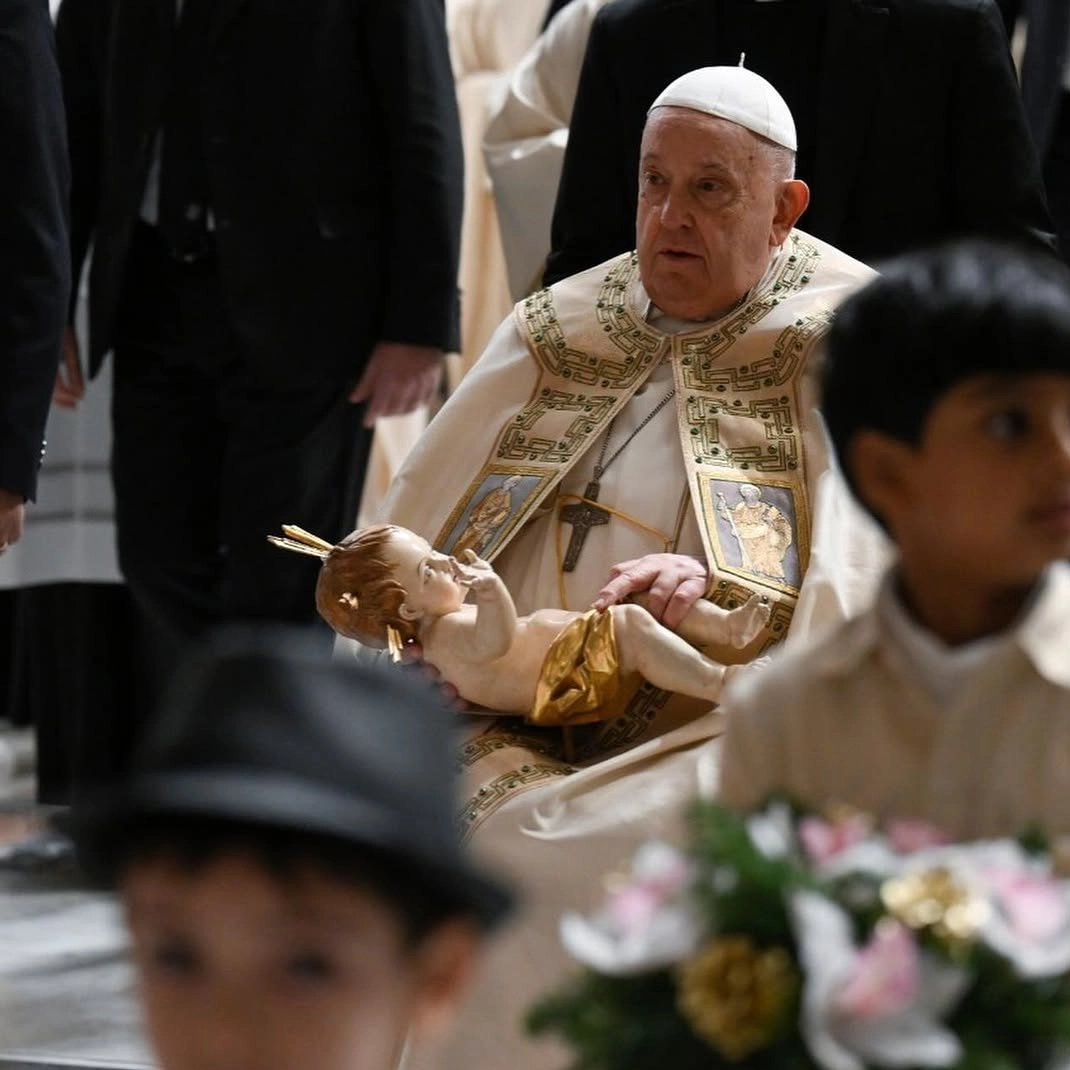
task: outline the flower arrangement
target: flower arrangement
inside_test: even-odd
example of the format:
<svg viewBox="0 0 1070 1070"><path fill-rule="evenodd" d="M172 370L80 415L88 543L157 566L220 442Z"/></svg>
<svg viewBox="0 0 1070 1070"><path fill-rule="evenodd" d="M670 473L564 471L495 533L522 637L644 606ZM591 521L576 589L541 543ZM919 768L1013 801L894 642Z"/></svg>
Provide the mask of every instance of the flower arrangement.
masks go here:
<svg viewBox="0 0 1070 1070"><path fill-rule="evenodd" d="M724 1066L770 1070L864 1070L869 1067L1004 1070L1053 1067L1070 1049L1070 885L1039 838L952 844L934 828L912 820L877 825L863 814L845 810L818 816L776 801L750 817L742 818L713 803L700 803L691 814L689 851L684 854L663 843L648 844L635 855L630 873L609 879L607 902L591 917L565 916L560 927L564 945L587 970L570 986L543 999L528 1015L531 1032L559 1034L575 1052L574 1070L709 1070Z"/></svg>

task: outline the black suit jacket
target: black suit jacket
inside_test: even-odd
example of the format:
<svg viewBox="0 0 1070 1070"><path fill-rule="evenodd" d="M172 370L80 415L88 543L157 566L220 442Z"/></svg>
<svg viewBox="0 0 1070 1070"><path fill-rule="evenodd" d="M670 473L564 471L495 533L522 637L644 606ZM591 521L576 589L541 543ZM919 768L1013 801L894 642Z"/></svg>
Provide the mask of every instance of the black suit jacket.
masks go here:
<svg viewBox="0 0 1070 1070"><path fill-rule="evenodd" d="M1004 28L991 0L825 0L823 56L802 57L817 77L817 126L813 174L804 175L813 196L799 226L868 262L957 234L1035 235L1051 245L1050 228L1037 161L1025 122ZM639 149L646 110L661 90L682 73L709 64L718 29L718 0L617 0L600 11L593 24L576 100L555 212L547 283L588 267L633 247ZM748 47L746 66L762 74L761 46Z"/></svg>
<svg viewBox="0 0 1070 1070"><path fill-rule="evenodd" d="M0 166L0 488L32 500L43 446L43 435L59 358L70 287L67 218L69 177L62 99L47 0L0 0L0 144L4 162Z"/></svg>
<svg viewBox="0 0 1070 1070"><path fill-rule="evenodd" d="M457 268L463 181L460 133L441 0L218 0L201 94L222 283L238 334L259 371L279 381L351 380L359 374L373 345L380 340L456 348L458 332ZM69 118L73 171L72 230L75 263L80 265L91 240L94 248L90 280L90 368L94 373L111 344L131 233L137 221L166 91L166 59L176 0L64 0L56 24Z"/></svg>
<svg viewBox="0 0 1070 1070"><path fill-rule="evenodd" d="M1024 14L1029 22L1022 68L1022 94L1027 118L1042 160L1051 144L1063 95L1062 77L1070 49L1070 4L1065 0L999 0L1008 28L1012 28L1017 17Z"/></svg>

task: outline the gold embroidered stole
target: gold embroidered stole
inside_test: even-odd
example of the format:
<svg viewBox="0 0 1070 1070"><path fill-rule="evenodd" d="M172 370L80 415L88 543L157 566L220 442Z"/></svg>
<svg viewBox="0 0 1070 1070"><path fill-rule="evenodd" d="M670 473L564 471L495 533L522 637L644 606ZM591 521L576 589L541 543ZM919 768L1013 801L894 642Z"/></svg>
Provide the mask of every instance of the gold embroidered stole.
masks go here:
<svg viewBox="0 0 1070 1070"><path fill-rule="evenodd" d="M435 538L435 547L453 554L469 548L492 561L532 516L648 377L665 353L670 339L649 329L625 305L626 291L636 275L636 258L630 254L613 263L603 278L592 315L589 291L577 295L540 291L519 304L514 312L540 374L532 399L504 425L486 462Z"/></svg>
<svg viewBox="0 0 1070 1070"><path fill-rule="evenodd" d="M590 288L576 292L566 283L537 293L517 306L516 316L540 375L532 397L502 428L486 462L440 530L435 544L447 553L469 548L492 560L523 527L670 350L676 390L675 403L691 497L714 580L707 596L724 607L739 605L757 591L769 596L774 608L766 631L744 651L707 651L718 660L748 661L785 636L807 565L810 539L810 511L799 387L806 365L831 316L827 303L804 295L823 255L817 245L795 231L749 300L727 317L699 331L669 336L644 321L636 255L630 254L610 263L600 282L592 316ZM471 793L461 820L468 833L510 797L575 769L563 753L560 734L503 718L474 733L460 751ZM604 723L576 730L578 764L629 748L694 718L709 706L644 685L636 693L624 695Z"/></svg>

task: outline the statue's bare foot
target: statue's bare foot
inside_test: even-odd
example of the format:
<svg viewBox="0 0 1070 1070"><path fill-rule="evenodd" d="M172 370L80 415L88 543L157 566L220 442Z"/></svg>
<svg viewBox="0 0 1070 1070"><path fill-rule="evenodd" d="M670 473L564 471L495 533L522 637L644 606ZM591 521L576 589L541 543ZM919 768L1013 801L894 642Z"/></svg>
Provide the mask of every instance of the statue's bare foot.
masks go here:
<svg viewBox="0 0 1070 1070"><path fill-rule="evenodd" d="M766 597L754 594L746 603L732 610L728 611L726 621L728 627L729 643L736 648L744 648L754 640L765 628L771 615L771 607Z"/></svg>

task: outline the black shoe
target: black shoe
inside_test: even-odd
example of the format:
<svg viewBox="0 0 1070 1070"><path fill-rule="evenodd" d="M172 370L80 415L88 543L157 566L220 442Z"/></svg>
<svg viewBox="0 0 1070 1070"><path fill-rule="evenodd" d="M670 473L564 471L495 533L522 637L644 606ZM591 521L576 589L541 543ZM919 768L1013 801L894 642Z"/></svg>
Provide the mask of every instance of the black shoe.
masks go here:
<svg viewBox="0 0 1070 1070"><path fill-rule="evenodd" d="M0 847L0 870L11 870L23 872L42 872L75 865L75 852L73 842L65 836L53 831L46 831L29 838Z"/></svg>

